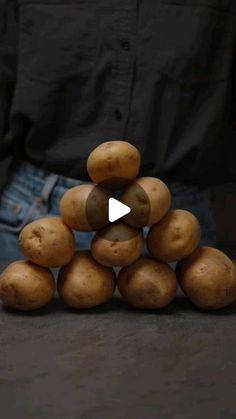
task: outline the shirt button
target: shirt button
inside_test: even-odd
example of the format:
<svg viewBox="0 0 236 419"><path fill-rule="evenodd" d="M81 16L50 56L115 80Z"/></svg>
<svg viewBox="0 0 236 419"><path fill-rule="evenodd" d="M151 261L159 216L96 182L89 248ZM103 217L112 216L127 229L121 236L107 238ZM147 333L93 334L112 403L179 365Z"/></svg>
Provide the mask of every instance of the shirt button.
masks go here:
<svg viewBox="0 0 236 419"><path fill-rule="evenodd" d="M121 46L124 51L129 51L130 49L130 42L127 40L122 40L121 42Z"/></svg>
<svg viewBox="0 0 236 419"><path fill-rule="evenodd" d="M114 113L116 120L120 121L122 118L122 114L117 108L114 112Z"/></svg>

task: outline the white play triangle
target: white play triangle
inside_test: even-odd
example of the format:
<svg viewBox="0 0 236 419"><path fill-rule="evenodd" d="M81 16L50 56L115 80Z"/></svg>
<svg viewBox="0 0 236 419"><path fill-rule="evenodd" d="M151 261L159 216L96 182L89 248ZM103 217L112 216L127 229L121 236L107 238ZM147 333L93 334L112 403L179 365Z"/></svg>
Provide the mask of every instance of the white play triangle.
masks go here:
<svg viewBox="0 0 236 419"><path fill-rule="evenodd" d="M131 208L114 198L110 198L109 201L109 212L108 210L109 217L109 221L112 222L113 222L121 218L131 212Z"/></svg>

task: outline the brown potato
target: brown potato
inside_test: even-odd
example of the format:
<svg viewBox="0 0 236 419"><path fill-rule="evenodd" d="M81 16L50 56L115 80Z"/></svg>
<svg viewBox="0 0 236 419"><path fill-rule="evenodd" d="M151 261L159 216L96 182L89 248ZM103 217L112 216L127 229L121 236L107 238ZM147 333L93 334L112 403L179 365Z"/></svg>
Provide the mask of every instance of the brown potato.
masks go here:
<svg viewBox="0 0 236 419"><path fill-rule="evenodd" d="M187 258L177 264L176 273L181 287L183 291L194 304L199 307L205 309L219 309L227 306L236 301L236 268L232 261L222 252L214 248L206 247L198 248Z"/></svg>
<svg viewBox="0 0 236 419"><path fill-rule="evenodd" d="M31 261L38 265L46 267L59 267L68 263L71 259L75 251L75 240L72 232L59 217L45 217L32 222L24 227L19 236L19 242L25 256Z"/></svg>
<svg viewBox="0 0 236 419"><path fill-rule="evenodd" d="M105 226L109 224L108 217L108 203L109 199L112 195L111 192L91 183L89 184L83 184L69 189L63 196L60 203L60 210L63 220L70 228L84 232L95 231L105 227Z"/></svg>
<svg viewBox="0 0 236 419"><path fill-rule="evenodd" d="M122 269L119 274L118 279L118 287L121 294L126 301L128 303L134 307L141 309L159 309L168 305L175 297L177 289L177 281L175 273L169 265L147 258L142 257L131 265Z"/></svg>
<svg viewBox="0 0 236 419"><path fill-rule="evenodd" d="M59 273L58 282L58 292L60 296L68 306L78 309L84 309L94 307L104 303L111 299L114 292L116 279L113 269L105 267L96 262L89 251L78 251L68 265L62 268Z"/></svg>
<svg viewBox="0 0 236 419"><path fill-rule="evenodd" d="M123 218L132 227L142 227L146 225L151 225L157 223L167 212L170 208L171 204L171 195L168 188L161 180L151 177L143 177L138 179L134 182L127 186L121 197L121 202L122 202L131 208L131 212Z"/></svg>
<svg viewBox="0 0 236 419"><path fill-rule="evenodd" d="M0 276L0 298L5 305L16 310L28 311L37 309L42 307L49 303L49 302L53 297L55 290L55 283L54 278L49 269L38 266L28 261L17 261L12 263L4 270Z"/></svg>
<svg viewBox="0 0 236 419"><path fill-rule="evenodd" d="M139 151L131 144L125 141L120 141L109 141L101 144L90 153L87 162L87 170L90 177L94 182L108 188L120 187L135 179L139 172L141 159Z"/></svg>
<svg viewBox="0 0 236 419"><path fill-rule="evenodd" d="M100 263L105 266L115 267L116 266L125 266L131 264L141 256L144 242L142 230L133 228L123 223L116 223L118 224L113 224L100 231L92 240L91 251L94 258Z"/></svg>
<svg viewBox="0 0 236 419"><path fill-rule="evenodd" d="M147 246L149 251L152 256L160 261L167 262L172 262L181 260L190 255L199 244L201 233L200 225L196 217L188 211L182 210L172 210L166 214L164 218L156 224L151 227L147 237Z"/></svg>

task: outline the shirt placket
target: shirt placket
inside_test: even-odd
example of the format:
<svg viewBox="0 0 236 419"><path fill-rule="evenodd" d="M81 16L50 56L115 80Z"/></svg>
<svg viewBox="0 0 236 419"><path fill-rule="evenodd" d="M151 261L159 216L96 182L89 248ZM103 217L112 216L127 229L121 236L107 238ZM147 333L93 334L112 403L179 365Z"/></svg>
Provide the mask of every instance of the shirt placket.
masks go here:
<svg viewBox="0 0 236 419"><path fill-rule="evenodd" d="M120 135L125 138L128 119L129 118L130 102L132 95L132 91L135 62L135 41L137 26L137 0L123 0L118 2L114 16L114 29L115 33L114 40L115 44L113 61L112 66L112 101L113 105L111 111L111 117L110 121L116 132L120 132Z"/></svg>

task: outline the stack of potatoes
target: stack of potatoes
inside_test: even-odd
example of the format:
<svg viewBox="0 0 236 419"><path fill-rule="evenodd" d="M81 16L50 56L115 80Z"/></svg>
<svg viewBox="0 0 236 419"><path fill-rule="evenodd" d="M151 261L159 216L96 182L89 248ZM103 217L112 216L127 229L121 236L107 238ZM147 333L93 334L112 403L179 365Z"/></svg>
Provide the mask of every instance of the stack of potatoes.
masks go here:
<svg viewBox="0 0 236 419"><path fill-rule="evenodd" d="M232 261L222 252L214 248L199 246L201 234L199 222L193 214L181 209L171 210L171 195L169 189L161 180L151 177L138 177L141 160L139 151L132 145L124 141L109 141L98 146L90 155L87 162L87 169L92 182L74 187L65 193L60 204L61 217L49 217L36 220L25 227L20 234L19 243L27 260L14 262L5 269L0 277L0 297L7 306L20 310L32 310L44 306L53 298L55 291L55 281L50 268L60 268L57 284L58 294L67 305L76 309L91 308L106 302L112 298L116 285L126 302L139 309L160 309L168 305L175 297L178 283L186 295L196 306L206 309L217 309L225 307L236 301L236 268ZM110 197L115 197L131 208L131 212L115 223L110 223L108 219L108 202ZM73 230L84 232L95 231L90 250L76 251ZM146 243L150 257L143 257L144 241L143 227L150 226L147 236ZM117 278L113 267L121 267ZM172 267L173 262L177 262L175 271Z"/></svg>

